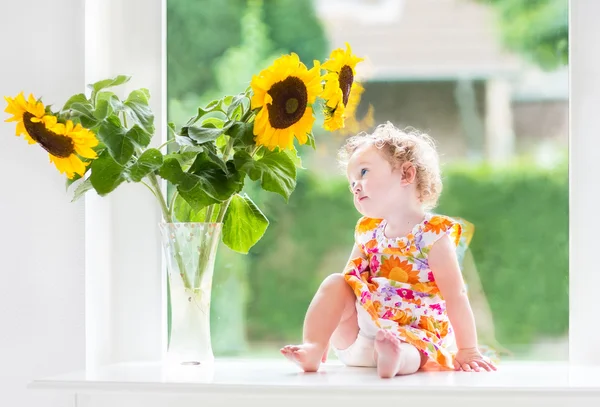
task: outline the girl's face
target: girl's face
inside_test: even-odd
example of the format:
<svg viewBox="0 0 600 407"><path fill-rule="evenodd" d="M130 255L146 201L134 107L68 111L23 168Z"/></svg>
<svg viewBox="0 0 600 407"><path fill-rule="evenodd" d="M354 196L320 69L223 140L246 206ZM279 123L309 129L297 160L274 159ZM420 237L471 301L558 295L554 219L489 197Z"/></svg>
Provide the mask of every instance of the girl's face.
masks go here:
<svg viewBox="0 0 600 407"><path fill-rule="evenodd" d="M380 150L371 144L365 144L357 149L352 155L348 163L347 174L351 190L354 196L354 203L357 210L364 216L377 219L388 218L390 214L409 203L410 193L411 188L414 194L414 187L410 188L414 179L414 167L408 162L398 168L393 168Z"/></svg>

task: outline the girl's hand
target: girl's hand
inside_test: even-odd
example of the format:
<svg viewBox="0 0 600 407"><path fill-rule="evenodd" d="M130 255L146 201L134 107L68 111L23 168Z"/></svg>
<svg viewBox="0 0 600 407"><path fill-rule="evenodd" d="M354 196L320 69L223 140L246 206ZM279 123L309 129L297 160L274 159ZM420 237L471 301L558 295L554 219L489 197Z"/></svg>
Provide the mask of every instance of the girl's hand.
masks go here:
<svg viewBox="0 0 600 407"><path fill-rule="evenodd" d="M497 370L496 366L487 358L482 355L477 348L471 348L469 349L459 349L454 360L455 370L460 371L460 370L468 372L474 371L479 372L481 368L485 369L486 371Z"/></svg>

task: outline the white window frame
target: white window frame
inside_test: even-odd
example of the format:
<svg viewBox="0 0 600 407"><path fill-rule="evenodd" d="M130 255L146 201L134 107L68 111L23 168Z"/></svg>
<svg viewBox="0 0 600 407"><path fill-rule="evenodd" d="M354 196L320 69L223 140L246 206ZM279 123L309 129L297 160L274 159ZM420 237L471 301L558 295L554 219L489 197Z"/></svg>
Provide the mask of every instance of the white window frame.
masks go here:
<svg viewBox="0 0 600 407"><path fill-rule="evenodd" d="M158 207L146 190L130 184L107 197L101 199L88 193L86 205L86 360L88 368L106 364L144 360L160 360L165 349L165 340L159 335L165 331L161 303L164 297L160 240L157 224L161 218ZM579 365L600 366L600 326L597 322L597 300L593 290L600 286L600 273L597 269L596 243L600 220L594 213L600 206L600 193L594 178L600 173L600 111L600 75L600 58L596 38L600 37L600 26L595 19L600 13L600 2L596 0L577 0L570 3L570 63L569 212L569 297L569 363ZM152 143L157 146L164 141L166 119L165 52L166 0L86 0L86 82L90 82L108 76L127 72L134 78L127 91L139 86L148 87L153 95L152 107L156 115L157 135ZM538 202L544 206L552 203Z"/></svg>
<svg viewBox="0 0 600 407"><path fill-rule="evenodd" d="M598 298L594 294L594 290L600 286L600 274L597 257L598 230L600 230L600 218L594 215L600 206L600 191L595 177L600 175L600 86L600 55L597 51L597 39L600 35L600 28L595 17L600 15L600 2L593 0L572 0L570 4L569 35L570 49L570 102L569 173L569 360L570 364L600 366L600 325L596 323L597 317Z"/></svg>

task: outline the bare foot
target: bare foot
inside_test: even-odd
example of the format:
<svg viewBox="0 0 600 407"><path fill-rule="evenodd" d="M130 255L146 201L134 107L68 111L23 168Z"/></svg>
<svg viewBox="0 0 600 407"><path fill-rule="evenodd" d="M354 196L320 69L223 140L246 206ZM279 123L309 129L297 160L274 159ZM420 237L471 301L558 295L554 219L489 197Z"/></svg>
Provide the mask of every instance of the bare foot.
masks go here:
<svg viewBox="0 0 600 407"><path fill-rule="evenodd" d="M304 372L316 372L319 368L324 356L325 349L323 347L316 344L305 343L301 345L288 345L282 348L280 351L286 358L300 366Z"/></svg>
<svg viewBox="0 0 600 407"><path fill-rule="evenodd" d="M377 369L378 373L381 378L391 378L397 375L400 368L401 351L400 346L401 342L394 334L387 330L382 329L377 332L374 346L378 356L377 365Z"/></svg>

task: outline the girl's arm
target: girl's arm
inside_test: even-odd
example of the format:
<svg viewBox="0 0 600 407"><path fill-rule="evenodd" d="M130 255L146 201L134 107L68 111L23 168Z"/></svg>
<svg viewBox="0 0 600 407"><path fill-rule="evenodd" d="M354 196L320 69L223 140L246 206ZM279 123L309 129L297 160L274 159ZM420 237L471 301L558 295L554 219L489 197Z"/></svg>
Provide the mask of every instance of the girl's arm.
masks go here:
<svg viewBox="0 0 600 407"><path fill-rule="evenodd" d="M454 331L458 348L458 352L455 359L455 368L467 371L479 371L479 367L489 370L495 370L495 366L489 361L484 358L478 350L477 335L474 316L468 298L456 254L456 248L449 236L444 236L433 244L429 254L429 266L433 273L436 283L445 302L449 319Z"/></svg>

